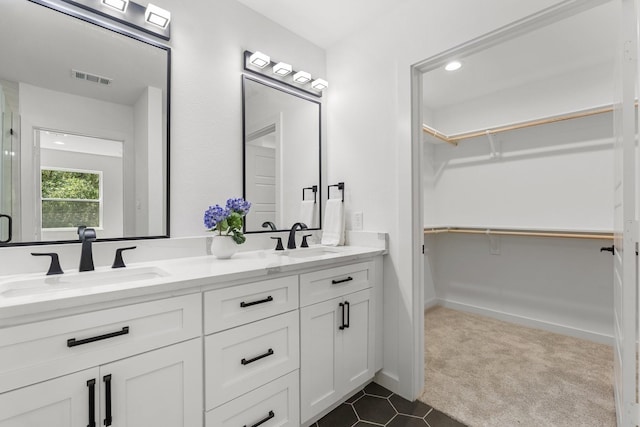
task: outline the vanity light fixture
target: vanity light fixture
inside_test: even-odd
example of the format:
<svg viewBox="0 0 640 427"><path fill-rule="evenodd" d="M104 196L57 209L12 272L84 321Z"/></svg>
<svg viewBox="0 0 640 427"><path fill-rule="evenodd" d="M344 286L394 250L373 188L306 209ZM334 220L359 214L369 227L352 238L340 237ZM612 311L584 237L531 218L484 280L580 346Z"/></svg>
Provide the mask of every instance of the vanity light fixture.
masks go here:
<svg viewBox="0 0 640 427"><path fill-rule="evenodd" d="M316 79L311 83L311 87L317 90L319 90L321 91L327 88L328 87L328 83L326 80L320 79Z"/></svg>
<svg viewBox="0 0 640 427"><path fill-rule="evenodd" d="M304 84L310 81L311 77L310 73L303 71L299 71L293 75L293 81L300 84Z"/></svg>
<svg viewBox="0 0 640 427"><path fill-rule="evenodd" d="M297 91L320 98L323 96L323 92L328 86L328 82L320 78L313 80L311 74L305 71L298 71L289 63L278 61L259 51L253 52L245 49L243 56L244 70L279 83L294 89Z"/></svg>
<svg viewBox="0 0 640 427"><path fill-rule="evenodd" d="M31 0L64 12L68 10L71 15L87 21L112 28L116 31L139 38L141 36L136 32L140 31L166 41L170 40L170 28L171 12L149 3L146 7L132 0ZM80 9L57 6L56 3L67 3ZM103 18L111 19L111 22L105 22ZM135 31L130 31L127 27L135 29ZM93 14L99 15L97 19Z"/></svg>
<svg viewBox="0 0 640 427"><path fill-rule="evenodd" d="M461 68L462 67L462 63L458 61L452 61L448 63L447 63L445 67L445 70L448 71L455 71Z"/></svg>
<svg viewBox="0 0 640 427"><path fill-rule="evenodd" d="M102 0L102 3L107 6L112 8L120 12L126 13L127 8L129 4L129 0Z"/></svg>
<svg viewBox="0 0 640 427"><path fill-rule="evenodd" d="M292 71L292 66L283 62L279 62L279 63L273 66L273 73L274 73L280 76L285 76L291 73Z"/></svg>
<svg viewBox="0 0 640 427"><path fill-rule="evenodd" d="M170 12L155 5L149 3L146 8L145 13L145 21L149 23L157 26L161 28L167 28L171 18Z"/></svg>
<svg viewBox="0 0 640 427"><path fill-rule="evenodd" d="M263 68L270 64L270 57L267 55L261 52L257 51L257 52L253 53L249 58L250 63L257 67L262 69Z"/></svg>

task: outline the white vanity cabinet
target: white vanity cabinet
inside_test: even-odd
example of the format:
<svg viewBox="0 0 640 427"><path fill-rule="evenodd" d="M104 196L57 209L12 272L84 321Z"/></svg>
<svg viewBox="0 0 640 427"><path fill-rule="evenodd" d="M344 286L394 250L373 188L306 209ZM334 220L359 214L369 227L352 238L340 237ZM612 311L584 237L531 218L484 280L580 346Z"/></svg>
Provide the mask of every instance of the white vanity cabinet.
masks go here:
<svg viewBox="0 0 640 427"><path fill-rule="evenodd" d="M201 294L194 294L16 326L0 330L0 427L49 426L73 427L78 426L143 426L190 427L202 424L202 395Z"/></svg>
<svg viewBox="0 0 640 427"><path fill-rule="evenodd" d="M298 371L299 363L298 275L285 277L262 281L206 292L204 308L205 338L204 352L205 364L206 426L271 425L299 427Z"/></svg>
<svg viewBox="0 0 640 427"><path fill-rule="evenodd" d="M300 319L301 337L301 418L304 423L321 413L373 378L375 371L374 363L375 347L372 290L373 263L362 263L342 267L328 269L306 274L300 275L301 297Z"/></svg>

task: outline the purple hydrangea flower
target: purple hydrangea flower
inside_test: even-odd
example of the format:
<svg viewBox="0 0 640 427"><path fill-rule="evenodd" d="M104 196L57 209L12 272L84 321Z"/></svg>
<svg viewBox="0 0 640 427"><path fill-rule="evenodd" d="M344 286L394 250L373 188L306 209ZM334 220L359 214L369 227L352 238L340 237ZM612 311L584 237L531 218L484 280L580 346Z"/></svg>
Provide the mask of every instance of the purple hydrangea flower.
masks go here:
<svg viewBox="0 0 640 427"><path fill-rule="evenodd" d="M204 224L206 228L211 229L215 228L218 223L223 221L228 218L231 212L228 208L224 208L216 204L215 206L211 206L205 211L204 216Z"/></svg>
<svg viewBox="0 0 640 427"><path fill-rule="evenodd" d="M229 198L226 203L226 208L231 211L236 212L243 216L249 212L251 206L250 202L246 201L242 198Z"/></svg>

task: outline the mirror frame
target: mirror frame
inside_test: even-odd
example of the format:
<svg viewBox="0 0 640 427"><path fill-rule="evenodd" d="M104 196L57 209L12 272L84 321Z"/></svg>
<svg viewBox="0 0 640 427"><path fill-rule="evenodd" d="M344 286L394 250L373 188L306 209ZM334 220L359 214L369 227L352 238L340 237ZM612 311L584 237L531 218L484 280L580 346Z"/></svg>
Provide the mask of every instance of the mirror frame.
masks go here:
<svg viewBox="0 0 640 427"><path fill-rule="evenodd" d="M166 144L164 160L165 176L165 233L161 235L145 236L128 236L109 238L97 238L95 242L140 240L163 239L170 238L170 156L171 80L171 48L167 45L153 40L127 28L120 23L105 20L85 9L69 7L69 4L63 4L50 0L24 0L52 10L55 13L60 13L80 20L151 46L164 50L167 56L166 107ZM41 241L0 243L0 247L33 246L78 243L80 240L52 240L50 241Z"/></svg>
<svg viewBox="0 0 640 427"><path fill-rule="evenodd" d="M242 143L243 163L242 167L243 175L243 197L246 201L246 103L245 99L246 91L245 85L248 80L302 99L314 103L318 105L318 122L319 126L318 131L318 191L317 195L318 201L318 227L308 228L308 230L320 230L322 227L322 187L322 101L313 99L302 92L265 80L242 73ZM268 229L262 230L246 230L246 220L243 223L243 233L247 234L289 231L289 228L279 228L275 230Z"/></svg>

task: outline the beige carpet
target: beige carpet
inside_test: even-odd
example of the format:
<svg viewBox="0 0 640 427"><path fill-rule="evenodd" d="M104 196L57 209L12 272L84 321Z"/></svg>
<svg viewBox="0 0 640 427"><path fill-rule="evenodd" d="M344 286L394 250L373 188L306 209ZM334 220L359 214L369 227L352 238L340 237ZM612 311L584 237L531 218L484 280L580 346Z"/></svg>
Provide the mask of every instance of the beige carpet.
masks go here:
<svg viewBox="0 0 640 427"><path fill-rule="evenodd" d="M425 391L420 400L472 427L572 427L576 426L615 427L615 416L613 389L613 352L611 347L553 333L523 327L485 317L436 306L425 313Z"/></svg>

